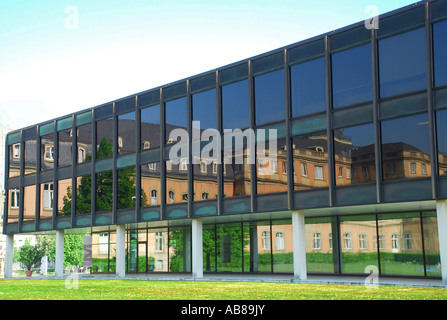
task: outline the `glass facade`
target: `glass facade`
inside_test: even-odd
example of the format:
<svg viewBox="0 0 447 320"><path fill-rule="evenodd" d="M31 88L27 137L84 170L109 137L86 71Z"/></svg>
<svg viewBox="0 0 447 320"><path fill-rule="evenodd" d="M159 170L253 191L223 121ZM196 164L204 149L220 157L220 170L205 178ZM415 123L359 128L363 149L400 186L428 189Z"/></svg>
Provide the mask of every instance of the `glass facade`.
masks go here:
<svg viewBox="0 0 447 320"><path fill-rule="evenodd" d="M367 266L377 267L383 275L439 276L439 245L434 200L447 199L447 139L446 48L447 16L425 14L426 21L402 19L414 8L405 8L404 12L385 18L380 31L364 33L363 27L329 33L312 41L301 42L245 61L78 113L12 132L6 136L4 233L24 233L83 227L94 229L94 271L115 272L116 235L112 232L95 233L97 227L104 228L119 224L147 224L147 228L129 231L127 237L127 267L129 272L191 272L191 228L187 226L190 219L208 217L217 223L204 225L203 264L205 272L293 272L291 210L324 209L331 213L326 217L315 211L306 214L306 253L309 272L354 274L364 273ZM400 208L394 213L381 205L404 204L430 200L433 205L422 213ZM223 142L227 131L232 132L231 146L217 144L218 149L209 148L214 138ZM344 213L351 204L361 205L353 217ZM417 10L431 10L433 4L416 4ZM189 143L178 145L179 137L185 137ZM367 206L378 206L372 215ZM155 220L164 226L150 226ZM213 134L203 138L206 129ZM171 220L182 226L171 226ZM250 214L250 223L243 218Z"/></svg>

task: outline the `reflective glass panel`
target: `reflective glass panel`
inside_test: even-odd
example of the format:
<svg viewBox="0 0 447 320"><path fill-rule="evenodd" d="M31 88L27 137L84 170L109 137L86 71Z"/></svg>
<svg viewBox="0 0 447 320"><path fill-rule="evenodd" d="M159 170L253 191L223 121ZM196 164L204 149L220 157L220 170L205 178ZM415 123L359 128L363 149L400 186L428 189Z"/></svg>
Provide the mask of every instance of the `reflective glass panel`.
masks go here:
<svg viewBox="0 0 447 320"><path fill-rule="evenodd" d="M160 136L161 132L160 123L160 105L156 105L147 108L141 109L141 136L140 149L143 150L147 149L160 148Z"/></svg>
<svg viewBox="0 0 447 320"><path fill-rule="evenodd" d="M422 248L421 225L419 213L404 213L402 214L379 215L379 244L381 272L384 274L407 275L415 275L424 276L424 266Z"/></svg>
<svg viewBox="0 0 447 320"><path fill-rule="evenodd" d="M91 269L93 273L97 273L108 272L109 270L109 235L108 231L103 233L92 233L92 267Z"/></svg>
<svg viewBox="0 0 447 320"><path fill-rule="evenodd" d="M435 86L447 85L447 73L444 71L447 70L447 43L445 40L447 37L447 21L442 21L444 22L437 23L433 25L433 48L434 78Z"/></svg>
<svg viewBox="0 0 447 320"><path fill-rule="evenodd" d="M97 130L96 128L97 134L96 138L97 148L97 156L96 154L97 159L108 158L113 156L113 118L109 118L103 120L97 121Z"/></svg>
<svg viewBox="0 0 447 320"><path fill-rule="evenodd" d="M187 109L186 98L182 98L172 101L166 102L165 107L166 129L165 129L167 144L169 144L171 139L176 142L177 137L170 137L171 131L175 129L182 129L187 130Z"/></svg>
<svg viewBox="0 0 447 320"><path fill-rule="evenodd" d="M370 43L356 48L346 50L332 55L332 82L333 104L333 108L348 106L372 100L372 79L371 56L371 48Z"/></svg>
<svg viewBox="0 0 447 320"><path fill-rule="evenodd" d="M117 193L117 209L135 208L136 198L136 185L135 187L136 180L136 176L135 167L130 167L118 170L117 171L117 176L118 180L117 187L118 188Z"/></svg>
<svg viewBox="0 0 447 320"><path fill-rule="evenodd" d="M296 117L325 111L325 63L323 58L318 59L295 65L290 68L291 86L292 117Z"/></svg>
<svg viewBox="0 0 447 320"><path fill-rule="evenodd" d="M18 222L19 213L20 197L20 190L18 189L11 189L9 190L8 205L8 218L7 223L11 223Z"/></svg>
<svg viewBox="0 0 447 320"><path fill-rule="evenodd" d="M20 175L20 166L21 148L20 143L17 143L13 144L8 147L9 149L9 178L16 177Z"/></svg>
<svg viewBox="0 0 447 320"><path fill-rule="evenodd" d="M333 242L332 225L330 219L324 218L317 218L313 219L306 219L305 229L306 239L306 264L308 272L334 273L333 253Z"/></svg>
<svg viewBox="0 0 447 320"><path fill-rule="evenodd" d="M272 221L272 244L273 266L273 272L282 273L293 273L293 246L292 221Z"/></svg>
<svg viewBox="0 0 447 320"><path fill-rule="evenodd" d="M91 188L92 178L91 174L86 176L78 177L76 179L76 214L82 214L91 212Z"/></svg>
<svg viewBox="0 0 447 320"><path fill-rule="evenodd" d="M423 212L422 216L423 222L424 251L425 255L426 268L426 272L427 276L441 276L441 269L439 248L439 244L438 229L436 212Z"/></svg>
<svg viewBox="0 0 447 320"><path fill-rule="evenodd" d="M61 167L71 166L72 164L72 129L67 129L58 132L58 166Z"/></svg>
<svg viewBox="0 0 447 320"><path fill-rule="evenodd" d="M203 242L203 272L215 272L216 270L216 225L204 225L203 228L202 240Z"/></svg>
<svg viewBox="0 0 447 320"><path fill-rule="evenodd" d="M169 250L168 241L168 230L169 229L165 228L155 229L149 229L147 237L148 255L148 272L168 272L168 248ZM139 247L139 256L141 256L141 251Z"/></svg>
<svg viewBox="0 0 447 320"><path fill-rule="evenodd" d="M52 170L54 166L55 156L54 135L52 134L47 134L49 135L42 136L41 139L41 171L47 171Z"/></svg>
<svg viewBox="0 0 447 320"><path fill-rule="evenodd" d="M92 152L92 125L93 124L89 123L84 125L79 126L76 128L77 132L77 163L91 162Z"/></svg>
<svg viewBox="0 0 447 320"><path fill-rule="evenodd" d="M47 182L49 183L44 183L40 185L41 190L40 191L40 219L47 219L52 218L53 214L54 198L54 187L53 183Z"/></svg>
<svg viewBox="0 0 447 320"><path fill-rule="evenodd" d="M190 167L188 163L188 158L182 158L177 161L179 163L175 163L176 161L172 161L170 160L166 161L166 204L183 203L188 202L188 171Z"/></svg>
<svg viewBox="0 0 447 320"><path fill-rule="evenodd" d="M374 129L372 124L338 129L334 130L335 168L335 180L337 186L371 182L375 182L375 164L374 141Z"/></svg>
<svg viewBox="0 0 447 320"><path fill-rule="evenodd" d="M243 80L238 82L223 86L222 87L222 117L223 129L244 129L249 127L249 105L248 82L247 80Z"/></svg>
<svg viewBox="0 0 447 320"><path fill-rule="evenodd" d="M192 95L192 120L200 123L194 125L194 128L199 128L202 130L213 129L217 129L217 124L216 101L216 92L213 88L213 90L209 90Z"/></svg>
<svg viewBox="0 0 447 320"><path fill-rule="evenodd" d="M255 101L255 113L256 125L260 125L285 119L285 107L284 74L282 69L255 77L254 81Z"/></svg>
<svg viewBox="0 0 447 320"><path fill-rule="evenodd" d="M143 207L148 206L155 206L160 205L161 201L160 200L161 195L160 192L161 188L160 181L160 173L161 171L160 166L160 162L155 162L153 163L141 165L141 201L140 205Z"/></svg>
<svg viewBox="0 0 447 320"><path fill-rule="evenodd" d="M272 272L272 240L271 233L270 222L257 222L257 223L250 225L250 258L251 264L250 268L251 272Z"/></svg>
<svg viewBox="0 0 447 320"><path fill-rule="evenodd" d="M131 153L135 153L136 147L136 117L135 112L128 112L130 113L123 114L118 116L118 139L117 143L118 151L118 155L128 154Z"/></svg>
<svg viewBox="0 0 447 320"><path fill-rule="evenodd" d="M28 187L24 187L24 200L23 217L23 221L30 221L35 220L36 204L36 186L26 186Z"/></svg>
<svg viewBox="0 0 447 320"><path fill-rule="evenodd" d="M379 41L378 45L379 51L379 70L380 92L380 97L383 98L389 97L426 88L426 62L425 31L423 28L401 34L388 38Z"/></svg>
<svg viewBox="0 0 447 320"><path fill-rule="evenodd" d="M113 176L111 171L108 172L96 173L96 211L111 211L113 207Z"/></svg>
<svg viewBox="0 0 447 320"><path fill-rule="evenodd" d="M412 116L383 121L381 125L382 133L382 157L383 177L385 180L390 179L409 179L414 178L429 177L431 170L430 159L429 140L428 121L427 114L421 114Z"/></svg>
<svg viewBox="0 0 447 320"><path fill-rule="evenodd" d="M365 271L372 266L378 269L377 233L375 216L361 216L357 217L343 217L340 222L340 238L342 253L342 273L366 273L371 271Z"/></svg>
<svg viewBox="0 0 447 320"><path fill-rule="evenodd" d="M31 139L26 141L25 142L25 166L24 171L25 175L30 174L32 174L36 172L37 157L37 140L35 139Z"/></svg>
<svg viewBox="0 0 447 320"><path fill-rule="evenodd" d="M243 244L243 236L241 228L241 224L218 224L216 227L217 271L228 272L242 272L242 266Z"/></svg>
<svg viewBox="0 0 447 320"><path fill-rule="evenodd" d="M70 179L64 179L58 181L58 186L57 211L58 216L61 216L70 215L72 211L71 212L72 194L72 184L71 186L72 180Z"/></svg>
<svg viewBox="0 0 447 320"><path fill-rule="evenodd" d="M190 252L191 248L191 231L190 227L174 227L169 229L169 272L191 272L191 256Z"/></svg>
<svg viewBox="0 0 447 320"><path fill-rule="evenodd" d="M292 137L294 180L294 190L306 190L315 188L328 187L329 181L327 139L327 131L319 131Z"/></svg>
<svg viewBox="0 0 447 320"><path fill-rule="evenodd" d="M438 171L439 175L447 175L447 110L444 110L436 112L436 122L437 138L438 160L438 167L439 165Z"/></svg>

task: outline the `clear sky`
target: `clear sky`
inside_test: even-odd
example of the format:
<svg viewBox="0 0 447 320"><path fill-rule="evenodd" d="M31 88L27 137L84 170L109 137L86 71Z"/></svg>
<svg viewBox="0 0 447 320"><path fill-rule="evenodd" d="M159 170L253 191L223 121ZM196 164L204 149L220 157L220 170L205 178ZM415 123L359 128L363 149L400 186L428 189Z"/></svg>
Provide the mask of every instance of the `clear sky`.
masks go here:
<svg viewBox="0 0 447 320"><path fill-rule="evenodd" d="M104 1L84 0L0 0L0 120L11 130L38 123L88 108L204 72L361 21L371 16L372 12L365 11L368 6L374 5L380 14L414 3L410 0L280 0L270 1L260 0L250 1L180 0L110 0Z"/></svg>

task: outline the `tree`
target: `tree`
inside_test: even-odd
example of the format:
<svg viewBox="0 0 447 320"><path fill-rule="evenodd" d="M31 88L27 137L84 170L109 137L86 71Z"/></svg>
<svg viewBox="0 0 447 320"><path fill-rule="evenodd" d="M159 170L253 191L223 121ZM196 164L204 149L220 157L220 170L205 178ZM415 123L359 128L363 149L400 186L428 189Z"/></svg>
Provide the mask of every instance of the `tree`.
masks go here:
<svg viewBox="0 0 447 320"><path fill-rule="evenodd" d="M24 244L20 249L18 253L18 261L26 267L26 270L31 271L33 266L34 266L39 263L40 263L41 259L44 255L44 248L39 245L39 243L33 246L30 243L29 239L26 239Z"/></svg>

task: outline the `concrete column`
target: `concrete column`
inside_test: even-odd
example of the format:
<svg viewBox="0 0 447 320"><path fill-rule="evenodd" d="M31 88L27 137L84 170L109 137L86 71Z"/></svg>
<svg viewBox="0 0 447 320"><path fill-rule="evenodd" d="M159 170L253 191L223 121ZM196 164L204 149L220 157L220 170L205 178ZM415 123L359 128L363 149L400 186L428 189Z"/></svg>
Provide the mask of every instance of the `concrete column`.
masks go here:
<svg viewBox="0 0 447 320"><path fill-rule="evenodd" d="M56 242L55 263L55 276L58 277L63 277L64 271L64 230L57 230L56 233Z"/></svg>
<svg viewBox="0 0 447 320"><path fill-rule="evenodd" d="M306 256L305 235L305 228L304 211L300 210L296 211L292 211L292 218L293 240L293 258L294 274L294 278L298 280L306 280L307 278Z"/></svg>
<svg viewBox="0 0 447 320"><path fill-rule="evenodd" d="M6 250L5 255L4 274L4 278L12 278L13 259L14 249L14 245L13 240L14 236L13 234L9 234L7 235L6 236Z"/></svg>
<svg viewBox="0 0 447 320"><path fill-rule="evenodd" d="M203 245L202 232L203 234L202 227L202 219L194 218L192 220L192 274L194 278L203 278Z"/></svg>
<svg viewBox="0 0 447 320"><path fill-rule="evenodd" d="M446 233L447 227L447 200L438 200L436 202L437 222L438 230L439 248L441 264L441 270L442 280L443 284L447 284L447 231Z"/></svg>
<svg viewBox="0 0 447 320"><path fill-rule="evenodd" d="M126 256L125 247L125 240L126 238L125 225L117 225L116 230L116 276L120 277L124 277L125 275L125 254Z"/></svg>

